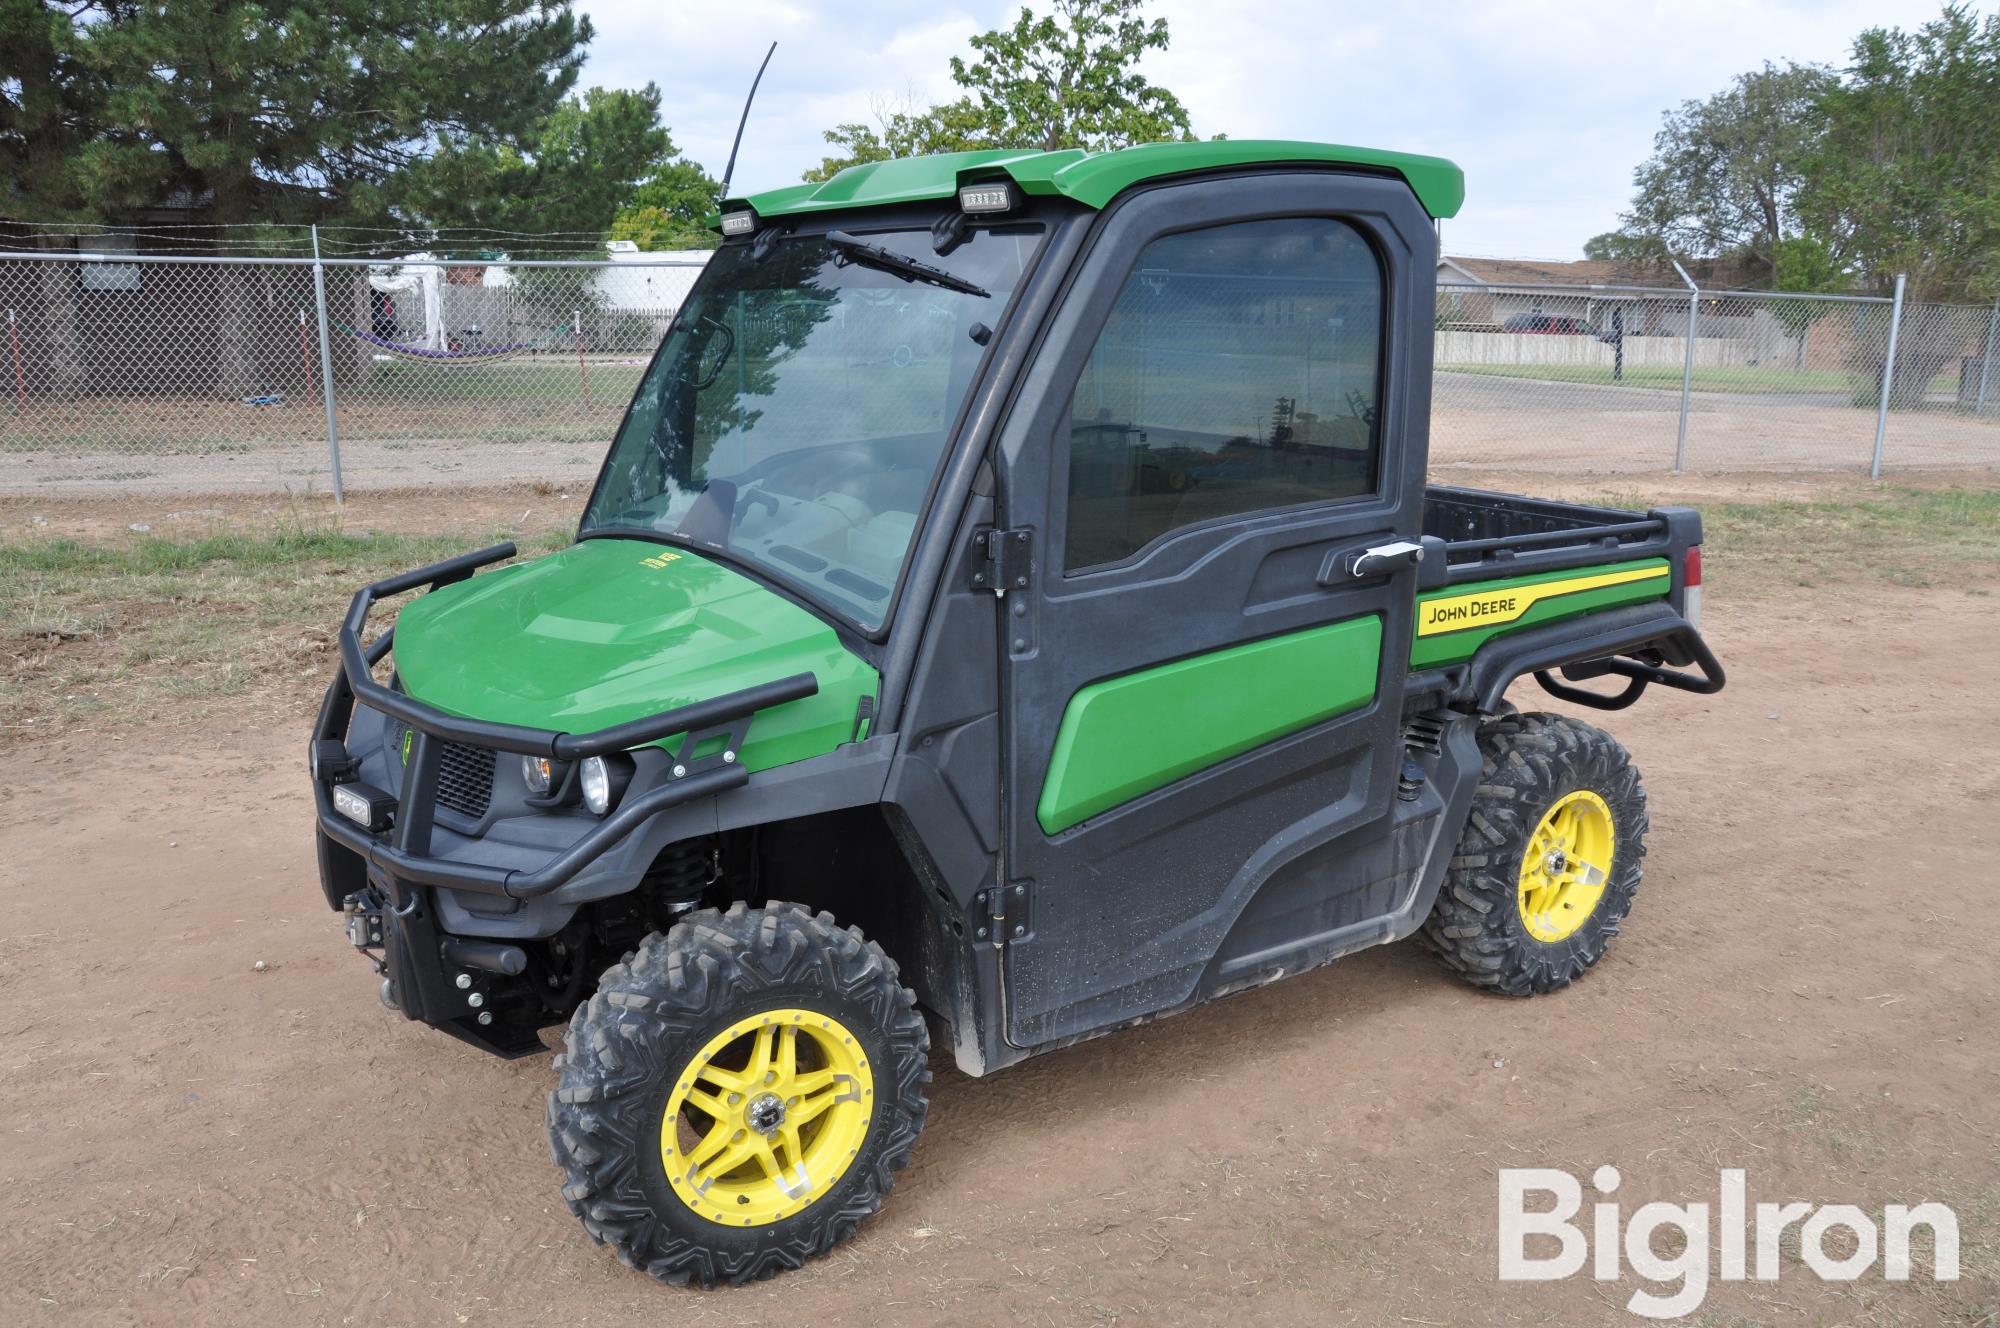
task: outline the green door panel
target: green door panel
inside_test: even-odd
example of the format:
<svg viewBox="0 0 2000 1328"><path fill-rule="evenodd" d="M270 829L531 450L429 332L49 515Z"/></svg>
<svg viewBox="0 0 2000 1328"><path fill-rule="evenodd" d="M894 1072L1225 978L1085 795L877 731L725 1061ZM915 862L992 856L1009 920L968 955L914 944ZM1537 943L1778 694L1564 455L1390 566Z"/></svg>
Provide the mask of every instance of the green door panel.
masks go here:
<svg viewBox="0 0 2000 1328"><path fill-rule="evenodd" d="M1076 692L1065 709L1036 813L1044 833L1054 834L1151 791L1271 741L1367 704L1376 694L1381 657L1382 619L1372 615L1233 647L1090 684Z"/></svg>
<svg viewBox="0 0 2000 1328"><path fill-rule="evenodd" d="M752 772L824 754L853 738L859 699L878 694L878 674L842 646L832 628L811 613L736 572L684 550L634 540L592 539L531 562L518 563L423 595L401 608L395 630L394 654L399 677L409 694L453 715L582 734L803 672L817 676L818 694L759 712L740 757Z"/></svg>
<svg viewBox="0 0 2000 1328"><path fill-rule="evenodd" d="M1503 633L1668 595L1672 581L1670 565L1663 559L1649 559L1474 583L1419 595L1411 664L1413 670L1453 664L1469 659L1487 641Z"/></svg>

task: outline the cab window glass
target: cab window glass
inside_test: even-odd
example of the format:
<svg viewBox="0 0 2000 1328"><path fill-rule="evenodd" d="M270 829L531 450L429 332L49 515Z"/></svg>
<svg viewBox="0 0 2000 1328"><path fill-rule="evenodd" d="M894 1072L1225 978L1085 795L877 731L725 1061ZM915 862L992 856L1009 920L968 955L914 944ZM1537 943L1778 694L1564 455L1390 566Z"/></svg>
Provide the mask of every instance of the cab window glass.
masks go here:
<svg viewBox="0 0 2000 1328"><path fill-rule="evenodd" d="M1074 390L1071 403L1065 567L1072 571L1123 561L1169 531L1212 520L1372 493L1377 477L1383 286L1380 262L1360 233L1344 222L1323 218L1290 218L1231 224L1162 237L1146 246L1128 278Z"/></svg>

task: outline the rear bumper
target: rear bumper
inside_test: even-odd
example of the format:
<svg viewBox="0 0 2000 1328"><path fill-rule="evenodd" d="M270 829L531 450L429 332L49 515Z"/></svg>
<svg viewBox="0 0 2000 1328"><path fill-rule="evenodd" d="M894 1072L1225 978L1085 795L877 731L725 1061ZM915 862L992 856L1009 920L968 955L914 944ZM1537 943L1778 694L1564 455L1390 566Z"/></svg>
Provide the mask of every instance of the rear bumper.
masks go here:
<svg viewBox="0 0 2000 1328"><path fill-rule="evenodd" d="M1483 646L1473 659L1464 684L1464 698L1486 713L1497 710L1510 683L1531 672L1545 691L1561 699L1603 710L1623 709L1636 702L1649 685L1660 685L1699 694L1712 694L1724 688L1727 675L1696 627L1667 602L1654 602L1607 610L1499 637ZM1618 693L1598 693L1568 684L1605 675L1626 678L1626 687Z"/></svg>

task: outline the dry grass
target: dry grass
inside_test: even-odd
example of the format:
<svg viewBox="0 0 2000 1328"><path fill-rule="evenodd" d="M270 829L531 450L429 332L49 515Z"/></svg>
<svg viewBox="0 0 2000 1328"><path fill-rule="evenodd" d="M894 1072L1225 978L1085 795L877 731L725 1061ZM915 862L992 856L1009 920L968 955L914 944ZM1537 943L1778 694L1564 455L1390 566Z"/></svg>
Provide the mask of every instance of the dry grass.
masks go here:
<svg viewBox="0 0 2000 1328"><path fill-rule="evenodd" d="M561 546L568 529L494 530L479 538L348 532L339 517L296 506L264 527L212 530L188 539L141 535L105 543L53 537L0 544L0 745L54 733L143 722L259 718L297 708L323 685L333 666L335 628L354 589L369 580L503 539L515 539L530 555Z"/></svg>

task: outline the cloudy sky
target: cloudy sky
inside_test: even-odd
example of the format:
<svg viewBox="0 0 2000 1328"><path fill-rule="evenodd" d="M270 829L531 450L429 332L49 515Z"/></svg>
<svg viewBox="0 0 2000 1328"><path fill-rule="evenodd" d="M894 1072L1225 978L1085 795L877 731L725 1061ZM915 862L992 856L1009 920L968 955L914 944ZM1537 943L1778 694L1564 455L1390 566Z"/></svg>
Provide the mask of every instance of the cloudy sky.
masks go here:
<svg viewBox="0 0 2000 1328"><path fill-rule="evenodd" d="M1431 0L1418 4L1329 0L1153 0L1148 11L1170 19L1172 47L1147 57L1146 75L1182 96L1199 134L1320 140L1440 154L1458 161L1467 174L1467 207L1444 231L1448 251L1481 256L1575 258L1587 237L1614 227L1665 107L1718 90L1734 75L1770 59L1843 63L1854 34L1872 25L1916 26L1939 12L1941 0ZM577 0L597 26L584 84L661 86L666 120L683 150L719 176L745 91L768 42L779 42L746 131L735 182L742 191L791 183L824 155L820 131L839 122L872 119L871 108L909 95L925 103L952 96L948 59L975 33L1010 22L1020 4L991 0L872 0L867 5L755 0Z"/></svg>

